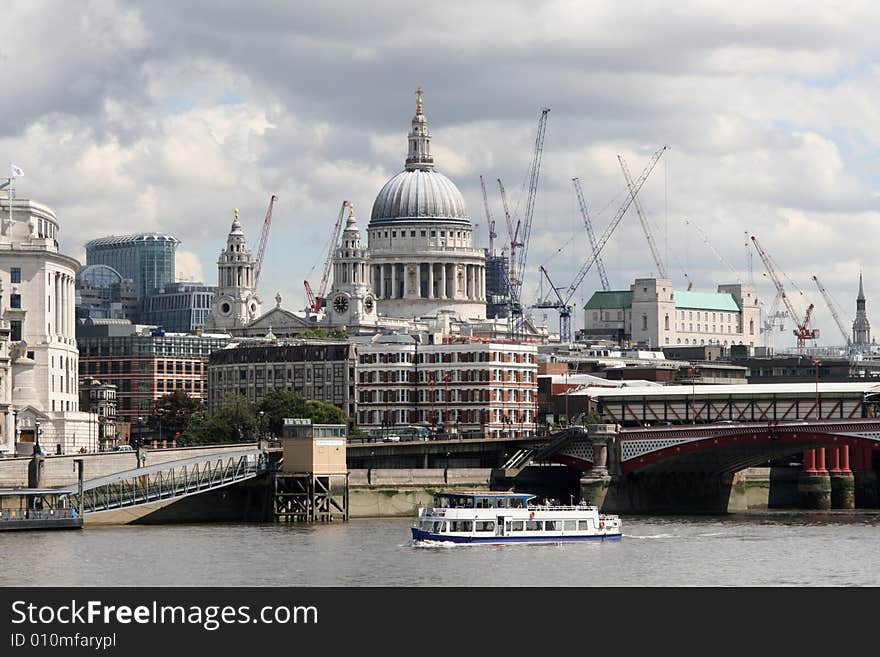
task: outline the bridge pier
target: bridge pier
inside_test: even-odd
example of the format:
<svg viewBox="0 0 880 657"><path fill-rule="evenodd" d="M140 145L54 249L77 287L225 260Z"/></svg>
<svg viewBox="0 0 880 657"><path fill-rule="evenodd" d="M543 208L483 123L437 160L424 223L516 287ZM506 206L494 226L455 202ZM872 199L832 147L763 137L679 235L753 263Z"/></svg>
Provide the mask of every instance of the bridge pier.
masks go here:
<svg viewBox="0 0 880 657"><path fill-rule="evenodd" d="M825 448L817 448L810 450L805 450L803 470L798 481L798 492L801 508L817 510L829 510L831 506L831 478L825 466Z"/></svg>
<svg viewBox="0 0 880 657"><path fill-rule="evenodd" d="M854 486L854 477L849 465L849 445L835 445L825 448L829 458L829 464L828 468L831 488L831 509L855 509Z"/></svg>
<svg viewBox="0 0 880 657"><path fill-rule="evenodd" d="M600 424L587 426L588 435L592 444L593 456L593 468L582 475L579 481L579 491L581 499L590 505L595 506L602 510L605 504L605 500L612 483L612 477L611 472L619 473L619 455L614 448L618 443L618 426L613 424ZM609 453L612 457L609 465Z"/></svg>
<svg viewBox="0 0 880 657"><path fill-rule="evenodd" d="M878 495L878 478L872 467L873 456L871 445L854 445L852 449L852 466L854 481L854 499L856 508L877 508L880 504L880 495Z"/></svg>

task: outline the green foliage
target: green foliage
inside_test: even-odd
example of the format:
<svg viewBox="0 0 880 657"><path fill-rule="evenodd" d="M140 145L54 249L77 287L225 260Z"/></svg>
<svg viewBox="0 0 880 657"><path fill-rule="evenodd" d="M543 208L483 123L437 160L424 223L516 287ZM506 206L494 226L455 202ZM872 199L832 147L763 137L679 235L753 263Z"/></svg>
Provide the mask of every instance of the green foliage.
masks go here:
<svg viewBox="0 0 880 657"><path fill-rule="evenodd" d="M156 429L160 427L165 431L181 430L187 426L191 416L203 410L203 401L189 396L184 390L176 390L159 398L156 402L154 414L148 418L148 423L151 428Z"/></svg>
<svg viewBox="0 0 880 657"><path fill-rule="evenodd" d="M312 400L306 400L299 394L287 391L270 391L258 406L239 395L229 395L221 408L211 414L197 412L190 416L186 429L180 436L181 442L190 445L256 441L262 431L278 436L282 435L284 418L309 417L315 423L328 423L345 424L347 420L344 412L333 404ZM259 411L264 413L261 421Z"/></svg>
<svg viewBox="0 0 880 657"><path fill-rule="evenodd" d="M297 337L305 339L342 340L347 339L348 335L346 330L343 328L332 329L320 328L310 329L298 334Z"/></svg>
<svg viewBox="0 0 880 657"><path fill-rule="evenodd" d="M330 403L314 400L309 400L305 402L306 410L306 416L311 418L314 424L346 424L347 420L345 413L338 407Z"/></svg>
<svg viewBox="0 0 880 657"><path fill-rule="evenodd" d="M301 395L289 391L273 390L268 393L255 410L264 412L263 429L275 435L282 435L284 418L306 417L306 401Z"/></svg>

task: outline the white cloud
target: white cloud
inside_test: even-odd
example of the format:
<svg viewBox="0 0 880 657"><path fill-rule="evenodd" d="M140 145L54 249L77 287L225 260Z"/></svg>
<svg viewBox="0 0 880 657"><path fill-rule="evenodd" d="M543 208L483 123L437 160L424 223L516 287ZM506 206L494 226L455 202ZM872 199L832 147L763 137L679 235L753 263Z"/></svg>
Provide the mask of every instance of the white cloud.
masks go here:
<svg viewBox="0 0 880 657"><path fill-rule="evenodd" d="M622 154L636 176L661 143L671 145L640 193L670 274L684 287L683 269L701 290L729 280L732 273L683 221L697 221L725 261L746 272L745 231L756 234L782 270L813 296L823 340L836 340L836 329L810 277L818 273L834 297L851 310L860 268L864 270L870 311L875 274L873 246L880 237L875 156L880 140L880 78L875 31L880 12L873 3L855 2L841 6L788 2L692 3L452 2L403 13L393 5L252 3L248 7L196 1L174 5L103 0L73 6L13 1L6 14L15 27L0 44L0 60L6 64L5 97L15 100L0 108L0 150L29 174L19 182L20 193L50 204L60 219L62 248L73 255L95 236L152 229L174 234L184 242L177 256L181 274L210 281L236 206L251 244L256 247L270 194L279 195L260 286L269 302L278 290L291 308L304 304L303 279L318 280L341 199L354 202L362 229L367 225L373 198L386 180L402 168L416 87L423 84L437 167L461 187L481 243L487 242L479 175L484 176L501 244L507 234L495 180L503 178L514 211L526 202L521 186L527 174L540 108L551 106L524 293L538 289L538 264L546 264L557 284L568 284L590 255L570 179L579 176L600 234L624 198L617 154ZM637 219L630 209L603 253L611 282L618 287L655 269ZM755 254L751 255L760 293L770 302L774 293ZM573 299L588 297L599 281L591 270Z"/></svg>

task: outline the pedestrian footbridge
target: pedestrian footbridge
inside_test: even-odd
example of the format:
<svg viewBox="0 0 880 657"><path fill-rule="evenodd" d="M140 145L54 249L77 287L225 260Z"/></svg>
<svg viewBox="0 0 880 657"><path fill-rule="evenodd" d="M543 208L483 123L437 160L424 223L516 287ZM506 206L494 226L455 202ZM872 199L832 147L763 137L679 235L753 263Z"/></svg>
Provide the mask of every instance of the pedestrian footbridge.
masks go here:
<svg viewBox="0 0 880 657"><path fill-rule="evenodd" d="M214 490L255 478L267 471L268 453L260 448L228 454L216 453L119 472L112 475L84 481L80 492L78 486L71 486L68 491L73 505L85 514L96 513L140 505L192 495Z"/></svg>

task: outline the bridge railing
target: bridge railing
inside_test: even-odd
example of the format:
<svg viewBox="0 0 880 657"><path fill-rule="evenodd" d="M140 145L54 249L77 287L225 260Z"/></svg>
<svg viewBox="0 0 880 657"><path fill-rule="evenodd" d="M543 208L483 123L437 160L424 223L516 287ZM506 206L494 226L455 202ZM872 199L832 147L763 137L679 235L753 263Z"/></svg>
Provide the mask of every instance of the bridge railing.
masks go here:
<svg viewBox="0 0 880 657"><path fill-rule="evenodd" d="M252 450L229 455L215 455L165 463L118 473L110 476L84 482L81 500L75 491L72 495L72 504L83 513L96 512L128 507L169 498L179 497L217 488L255 477L268 471L268 456L263 450Z"/></svg>

